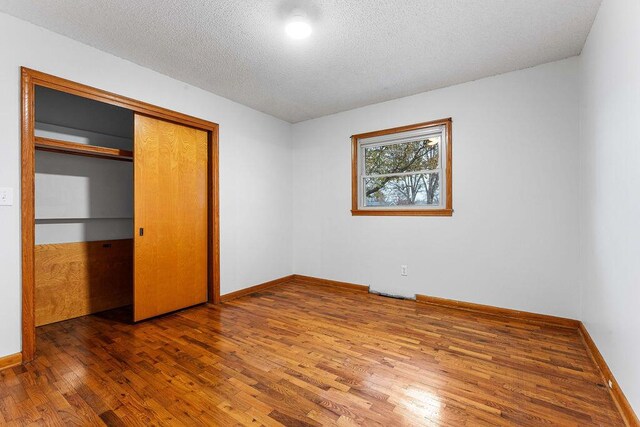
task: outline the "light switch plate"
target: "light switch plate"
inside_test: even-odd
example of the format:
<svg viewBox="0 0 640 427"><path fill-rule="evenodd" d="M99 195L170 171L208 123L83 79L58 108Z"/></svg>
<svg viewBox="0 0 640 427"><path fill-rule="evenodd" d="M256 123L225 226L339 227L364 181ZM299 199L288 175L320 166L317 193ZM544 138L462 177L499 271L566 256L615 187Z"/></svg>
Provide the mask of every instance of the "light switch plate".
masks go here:
<svg viewBox="0 0 640 427"><path fill-rule="evenodd" d="M0 188L0 206L12 206L13 204L13 188L1 187Z"/></svg>

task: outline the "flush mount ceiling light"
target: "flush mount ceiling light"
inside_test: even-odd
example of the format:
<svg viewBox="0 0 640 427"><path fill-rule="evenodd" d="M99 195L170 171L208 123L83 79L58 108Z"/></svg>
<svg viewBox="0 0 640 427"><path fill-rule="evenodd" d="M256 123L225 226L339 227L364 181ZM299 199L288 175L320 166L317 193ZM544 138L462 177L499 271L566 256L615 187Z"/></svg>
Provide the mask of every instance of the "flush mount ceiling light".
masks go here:
<svg viewBox="0 0 640 427"><path fill-rule="evenodd" d="M312 29L310 24L306 16L302 12L298 11L294 11L291 17L285 26L285 30L288 36L292 38L297 40L306 38L310 36Z"/></svg>

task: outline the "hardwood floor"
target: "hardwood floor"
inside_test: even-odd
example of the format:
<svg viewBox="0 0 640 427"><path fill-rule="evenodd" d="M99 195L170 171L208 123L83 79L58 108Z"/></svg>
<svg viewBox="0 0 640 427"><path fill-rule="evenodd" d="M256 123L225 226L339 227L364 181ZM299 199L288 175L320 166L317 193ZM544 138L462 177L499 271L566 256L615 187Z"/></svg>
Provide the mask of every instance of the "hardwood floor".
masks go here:
<svg viewBox="0 0 640 427"><path fill-rule="evenodd" d="M217 306L202 306L133 326L117 319L121 312L79 318L38 328L38 354L33 363L0 372L0 424L89 425L346 425L520 426L559 425L624 425L576 330L534 325L474 313L370 295L366 293L291 282Z"/></svg>

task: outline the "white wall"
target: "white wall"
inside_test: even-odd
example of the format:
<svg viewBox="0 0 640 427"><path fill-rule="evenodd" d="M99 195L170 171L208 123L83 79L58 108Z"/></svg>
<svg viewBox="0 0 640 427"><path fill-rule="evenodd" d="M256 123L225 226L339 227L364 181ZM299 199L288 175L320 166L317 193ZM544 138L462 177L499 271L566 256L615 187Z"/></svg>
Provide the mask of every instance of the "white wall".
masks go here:
<svg viewBox="0 0 640 427"><path fill-rule="evenodd" d="M15 203L12 207L0 207L0 356L20 352L21 304L20 198L19 194L20 178L20 66L25 66L212 121L220 123L221 292L226 293L292 273L291 264L291 155L290 124L87 46L4 14L0 14L0 94L0 128L2 132L0 143L0 187L13 187Z"/></svg>
<svg viewBox="0 0 640 427"><path fill-rule="evenodd" d="M574 318L579 316L578 263L578 162L577 155L578 133L578 59L567 60L357 109L293 125L294 271L299 274L371 285L374 290L411 297L417 293ZM443 118L453 117L453 217L353 217L350 213L350 135L358 133ZM400 264L408 264L408 277L400 277Z"/></svg>
<svg viewBox="0 0 640 427"><path fill-rule="evenodd" d="M581 129L580 154L581 166L581 245L582 319L634 409L640 415L640 310L640 44L640 3L636 0L608 0L603 2L582 54Z"/></svg>
<svg viewBox="0 0 640 427"><path fill-rule="evenodd" d="M119 218L132 218L133 206L133 163L47 152L36 152L35 199L35 219L58 219Z"/></svg>
<svg viewBox="0 0 640 427"><path fill-rule="evenodd" d="M120 239L133 239L133 163L41 151L37 151L35 158L36 163L35 184L35 244L41 244Z"/></svg>

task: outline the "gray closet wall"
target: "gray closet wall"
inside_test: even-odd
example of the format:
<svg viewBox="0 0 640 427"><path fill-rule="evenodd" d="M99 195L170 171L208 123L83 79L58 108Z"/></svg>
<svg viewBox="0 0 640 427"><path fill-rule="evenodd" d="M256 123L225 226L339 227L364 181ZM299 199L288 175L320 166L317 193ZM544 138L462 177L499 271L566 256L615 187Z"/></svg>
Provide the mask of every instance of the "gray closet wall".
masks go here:
<svg viewBox="0 0 640 427"><path fill-rule="evenodd" d="M133 238L133 164L128 162L41 151L36 152L36 173L35 180L36 244L62 243ZM36 136L83 144L132 150L133 142L133 115L131 111L46 88L38 87L36 91L36 117L35 132Z"/></svg>

